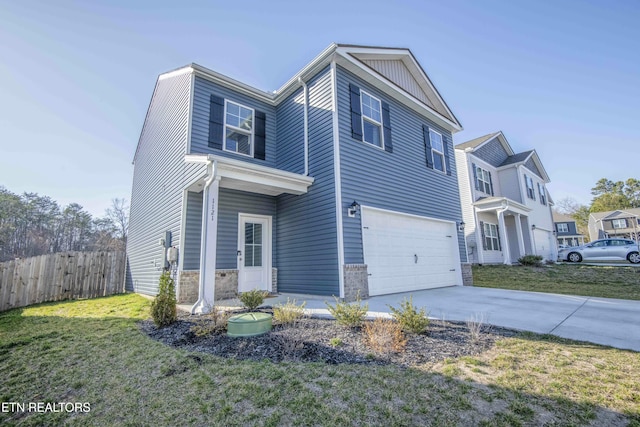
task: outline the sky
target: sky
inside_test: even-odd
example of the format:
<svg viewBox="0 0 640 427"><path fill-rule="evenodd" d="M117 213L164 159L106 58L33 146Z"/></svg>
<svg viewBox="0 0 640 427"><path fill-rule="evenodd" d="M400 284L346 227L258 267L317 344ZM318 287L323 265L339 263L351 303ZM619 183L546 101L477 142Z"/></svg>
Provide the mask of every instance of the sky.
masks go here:
<svg viewBox="0 0 640 427"><path fill-rule="evenodd" d="M324 0L320 2L269 0L221 1L53 0L0 0L0 185L15 193L32 192L51 197L60 204L79 203L94 216L102 216L114 197L130 200L134 152L158 74L194 62L265 91L276 90L332 42L338 43L410 48L465 129L453 136L455 145L501 129L516 152L536 149L550 178L549 193L556 202L569 196L584 205L591 201L590 190L601 177L618 181L640 176L640 0L550 0L528 1L468 0L378 1Z"/></svg>

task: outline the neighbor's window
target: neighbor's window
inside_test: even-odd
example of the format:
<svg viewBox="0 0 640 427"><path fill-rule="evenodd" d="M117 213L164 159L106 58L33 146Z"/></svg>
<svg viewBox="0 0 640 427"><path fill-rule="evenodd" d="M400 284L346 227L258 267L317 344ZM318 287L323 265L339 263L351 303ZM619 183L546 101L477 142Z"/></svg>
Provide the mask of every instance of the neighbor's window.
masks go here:
<svg viewBox="0 0 640 427"><path fill-rule="evenodd" d="M527 195L530 199L534 199L535 201L535 195L533 182L532 178L526 175L525 174L525 179L527 190Z"/></svg>
<svg viewBox="0 0 640 427"><path fill-rule="evenodd" d="M481 168L476 165L476 170L477 188L484 193L492 195L491 186L491 176L490 172Z"/></svg>
<svg viewBox="0 0 640 427"><path fill-rule="evenodd" d="M560 233L568 233L568 224L564 223L560 223L558 224L557 225L557 232Z"/></svg>
<svg viewBox="0 0 640 427"><path fill-rule="evenodd" d="M225 150L231 151L250 156L253 155L252 151L253 121L253 110L251 109L227 100L225 111Z"/></svg>
<svg viewBox="0 0 640 427"><path fill-rule="evenodd" d="M544 186L539 183L538 182L538 186L540 198L540 203L544 205L546 205L546 192Z"/></svg>
<svg viewBox="0 0 640 427"><path fill-rule="evenodd" d="M430 128L429 134L431 145L433 160L433 164L434 168L443 172L446 172L445 168L444 147L442 136L441 134L431 129Z"/></svg>
<svg viewBox="0 0 640 427"><path fill-rule="evenodd" d="M500 250L499 246L498 233L498 229L496 224L484 223L484 227L485 241L486 250L496 250L496 251Z"/></svg>
<svg viewBox="0 0 640 427"><path fill-rule="evenodd" d="M627 227L626 220L624 219L614 219L613 221L612 219L612 224L613 228L625 228Z"/></svg>
<svg viewBox="0 0 640 427"><path fill-rule="evenodd" d="M361 102L363 133L363 140L371 144L383 148L382 133L382 124L381 101L365 92L361 90Z"/></svg>

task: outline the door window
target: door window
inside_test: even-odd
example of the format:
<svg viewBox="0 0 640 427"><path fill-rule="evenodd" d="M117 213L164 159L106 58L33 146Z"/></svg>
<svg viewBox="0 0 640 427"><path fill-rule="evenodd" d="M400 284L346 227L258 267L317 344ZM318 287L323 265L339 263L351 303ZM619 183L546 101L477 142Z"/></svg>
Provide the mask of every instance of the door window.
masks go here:
<svg viewBox="0 0 640 427"><path fill-rule="evenodd" d="M261 267L262 265L262 224L258 223L245 223L245 237L244 254L245 252L244 263L244 267Z"/></svg>

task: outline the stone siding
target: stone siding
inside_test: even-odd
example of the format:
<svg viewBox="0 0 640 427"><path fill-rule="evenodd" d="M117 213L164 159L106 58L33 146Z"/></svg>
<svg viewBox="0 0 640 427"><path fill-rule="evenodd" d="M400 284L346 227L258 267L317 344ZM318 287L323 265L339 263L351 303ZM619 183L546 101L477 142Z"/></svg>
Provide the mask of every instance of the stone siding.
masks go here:
<svg viewBox="0 0 640 427"><path fill-rule="evenodd" d="M472 266L468 263L462 263L461 266L462 275L463 281L463 285L466 286L473 286Z"/></svg>
<svg viewBox="0 0 640 427"><path fill-rule="evenodd" d="M180 304L192 304L196 302L198 298L199 288L199 271L181 271L179 277L179 288L177 298L177 302Z"/></svg>
<svg viewBox="0 0 640 427"><path fill-rule="evenodd" d="M215 299L218 300L234 298L237 296L238 288L238 269L225 269L223 270L216 270L215 281Z"/></svg>
<svg viewBox="0 0 640 427"><path fill-rule="evenodd" d="M363 264L344 264L344 300L347 302L351 302L356 300L359 290L359 296L361 299L365 299L369 298L368 279L367 265Z"/></svg>
<svg viewBox="0 0 640 427"><path fill-rule="evenodd" d="M271 293L276 294L277 292L277 268L272 268L272 288Z"/></svg>

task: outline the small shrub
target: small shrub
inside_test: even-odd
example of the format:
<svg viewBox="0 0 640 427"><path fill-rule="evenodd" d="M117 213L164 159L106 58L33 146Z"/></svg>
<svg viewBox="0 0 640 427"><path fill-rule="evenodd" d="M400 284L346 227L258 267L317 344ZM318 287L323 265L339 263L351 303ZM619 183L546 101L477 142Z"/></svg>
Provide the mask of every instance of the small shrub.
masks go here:
<svg viewBox="0 0 640 427"><path fill-rule="evenodd" d="M329 312L336 320L339 324L353 328L361 326L364 320L368 310L368 304L362 304L358 293L355 303L348 303L340 301L338 298L334 297L336 301L335 307L328 303L326 303Z"/></svg>
<svg viewBox="0 0 640 427"><path fill-rule="evenodd" d="M169 273L165 271L162 274L159 281L159 293L153 301L151 305L151 312L153 320L157 327L164 327L174 323L177 319L177 303L175 293L175 284Z"/></svg>
<svg viewBox="0 0 640 427"><path fill-rule="evenodd" d="M273 315L274 319L282 324L290 324L294 323L303 317L304 313L304 308L307 302L303 302L302 304L298 305L295 299L291 301L287 297L287 302L284 304L278 304L274 306L273 311Z"/></svg>
<svg viewBox="0 0 640 427"><path fill-rule="evenodd" d="M208 313L197 317L194 324L190 329L197 337L201 337L213 334L221 333L225 331L227 327L227 321L231 314L223 310L219 310L212 306Z"/></svg>
<svg viewBox="0 0 640 427"><path fill-rule="evenodd" d="M388 306L394 319L399 322L402 330L418 334L425 332L430 322L428 316L428 314L423 307L418 311L417 307L413 305L412 296L407 299L406 297L400 304L399 310L391 306Z"/></svg>
<svg viewBox="0 0 640 427"><path fill-rule="evenodd" d="M534 255L525 255L518 259L518 261L521 265L528 266L541 266L542 264L543 257L542 256Z"/></svg>
<svg viewBox="0 0 640 427"><path fill-rule="evenodd" d="M550 259L546 259L544 263L549 266L557 264L556 263L556 261Z"/></svg>
<svg viewBox="0 0 640 427"><path fill-rule="evenodd" d="M335 348L339 346L343 343L343 341L342 339L338 337L334 337L329 340L329 344L333 347Z"/></svg>
<svg viewBox="0 0 640 427"><path fill-rule="evenodd" d="M404 351L407 341L402 331L402 328L398 322L389 319L377 318L370 322L367 322L364 326L365 342L373 351L379 354L387 354L393 351L398 352Z"/></svg>
<svg viewBox="0 0 640 427"><path fill-rule="evenodd" d="M253 311L264 302L264 300L269 294L267 291L255 289L250 291L244 292L239 295L239 299L244 306L250 311Z"/></svg>
<svg viewBox="0 0 640 427"><path fill-rule="evenodd" d="M476 343L480 341L483 332L488 332L491 328L486 326L486 320L484 314L476 314L469 318L466 322L471 342Z"/></svg>

